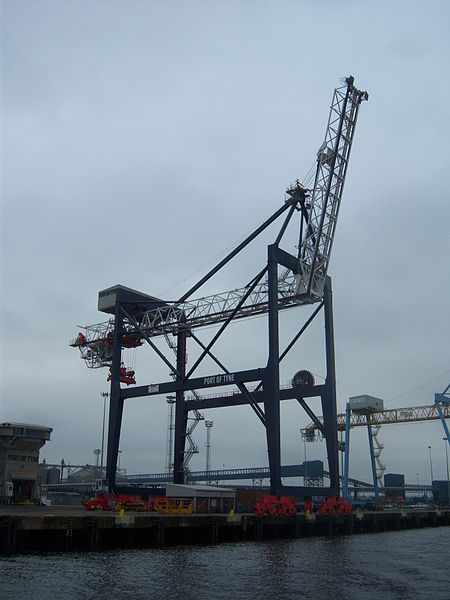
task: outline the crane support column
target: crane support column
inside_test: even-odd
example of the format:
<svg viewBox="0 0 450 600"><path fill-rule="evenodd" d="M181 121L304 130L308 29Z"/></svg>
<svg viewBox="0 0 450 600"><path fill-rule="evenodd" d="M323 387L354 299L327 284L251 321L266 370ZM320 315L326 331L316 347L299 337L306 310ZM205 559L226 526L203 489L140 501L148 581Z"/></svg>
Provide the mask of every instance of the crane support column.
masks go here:
<svg viewBox="0 0 450 600"><path fill-rule="evenodd" d="M183 466L185 453L186 437L188 411L185 403L183 390L176 391L175 418L175 431L174 454L174 483L179 484L185 483L185 475ZM186 355L187 329L182 324L178 330L177 339L177 382L184 381L186 373Z"/></svg>
<svg viewBox="0 0 450 600"><path fill-rule="evenodd" d="M375 459L373 439L372 429L372 425L370 423L370 418L369 414L366 415L369 443L370 455L374 489L375 500L377 504L379 500L379 491L377 477Z"/></svg>
<svg viewBox="0 0 450 600"><path fill-rule="evenodd" d="M116 483L116 474L120 435L124 401L121 397L120 378L121 355L122 351L123 320L123 316L120 303L118 300L115 305L115 315L113 341L113 349L111 369L110 405L109 412L108 441L106 473L106 477L109 491L114 490Z"/></svg>
<svg viewBox="0 0 450 600"><path fill-rule="evenodd" d="M445 389L443 393L440 394L436 393L435 396L435 406L441 420L447 441L450 447L450 434L441 405L441 404L446 405L450 405L450 392L448 391L450 388L450 383Z"/></svg>
<svg viewBox="0 0 450 600"><path fill-rule="evenodd" d="M330 495L339 496L339 472L338 449L337 422L336 384L335 365L334 336L331 277L327 276L325 280L324 291L324 310L325 332L326 360L326 366L327 372L325 384L325 392L321 396L329 468L330 478Z"/></svg>
<svg viewBox="0 0 450 600"><path fill-rule="evenodd" d="M349 500L348 495L349 464L350 444L350 406L349 402L346 403L345 424L345 450L344 473L343 496L347 501Z"/></svg>
<svg viewBox="0 0 450 600"><path fill-rule="evenodd" d="M268 247L268 360L263 382L264 394L264 405L266 421L266 431L271 490L271 494L277 495L282 486L281 479L281 455L280 432L280 403L279 380L279 339L278 316L278 280L277 245L273 244Z"/></svg>

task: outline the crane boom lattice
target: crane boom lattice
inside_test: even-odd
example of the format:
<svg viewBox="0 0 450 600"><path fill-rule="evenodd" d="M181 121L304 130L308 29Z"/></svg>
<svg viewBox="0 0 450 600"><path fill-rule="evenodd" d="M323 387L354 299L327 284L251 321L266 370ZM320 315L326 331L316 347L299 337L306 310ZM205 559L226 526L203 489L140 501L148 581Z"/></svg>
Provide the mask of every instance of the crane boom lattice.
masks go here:
<svg viewBox="0 0 450 600"><path fill-rule="evenodd" d="M354 78L350 77L345 80L346 85L335 90L329 116L325 138L317 154L317 166L314 186L307 209L302 211L307 225L302 228L303 237L299 245L299 254L301 269L298 279L298 294L320 299L323 293L343 190L359 107L363 99L368 99L368 92L361 92L353 86ZM288 193L295 198L301 190L298 185L288 188Z"/></svg>
<svg viewBox="0 0 450 600"><path fill-rule="evenodd" d="M304 304L319 302L322 298L349 159L359 107L362 101L368 99L368 94L355 88L353 76L345 79L346 86L335 89L331 106L324 140L317 153L317 165L313 191L307 190L298 182L288 187L286 203L299 209L302 216L300 229L299 258L298 272L294 274L289 268L278 280L278 309L285 309ZM248 286L203 297L195 300L179 302L163 302L158 306L135 316L143 332L149 337L176 334L182 319L188 329L224 323L235 310L233 318L238 319L268 313L268 281L264 280L255 285L243 304L242 299L248 292ZM84 327L84 333L70 343L78 347L89 369L112 365L112 336L114 329L114 318L104 322ZM135 328L124 319L124 340L136 334Z"/></svg>

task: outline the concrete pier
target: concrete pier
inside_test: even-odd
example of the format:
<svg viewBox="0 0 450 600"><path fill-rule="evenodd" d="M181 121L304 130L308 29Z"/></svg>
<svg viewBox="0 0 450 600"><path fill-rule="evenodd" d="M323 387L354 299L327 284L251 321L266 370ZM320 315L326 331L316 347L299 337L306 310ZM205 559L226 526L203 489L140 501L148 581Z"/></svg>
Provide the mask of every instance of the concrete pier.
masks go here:
<svg viewBox="0 0 450 600"><path fill-rule="evenodd" d="M148 513L87 512L81 507L4 507L0 508L0 554L36 552L92 551L119 548L158 547L181 544L212 544L228 541L237 541L341 535L394 531L422 527L450 526L450 509L428 509L355 512L349 515L333 515L255 516L251 514L213 514L171 515Z"/></svg>

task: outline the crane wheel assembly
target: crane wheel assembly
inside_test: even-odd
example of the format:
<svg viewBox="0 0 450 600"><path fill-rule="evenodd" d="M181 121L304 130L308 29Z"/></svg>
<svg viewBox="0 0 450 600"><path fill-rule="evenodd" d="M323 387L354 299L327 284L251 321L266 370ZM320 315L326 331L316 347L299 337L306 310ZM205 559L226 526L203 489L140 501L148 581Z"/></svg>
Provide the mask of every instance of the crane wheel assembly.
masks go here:
<svg viewBox="0 0 450 600"><path fill-rule="evenodd" d="M294 389L302 387L311 387L315 385L315 379L313 375L310 371L304 370L299 370L294 376L292 380L292 386Z"/></svg>

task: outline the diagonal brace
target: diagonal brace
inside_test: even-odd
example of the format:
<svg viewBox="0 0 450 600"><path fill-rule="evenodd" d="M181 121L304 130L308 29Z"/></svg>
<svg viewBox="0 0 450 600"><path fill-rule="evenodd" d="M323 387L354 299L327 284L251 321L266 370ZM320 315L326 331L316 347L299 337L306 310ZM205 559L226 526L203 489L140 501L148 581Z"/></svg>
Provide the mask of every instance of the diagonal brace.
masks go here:
<svg viewBox="0 0 450 600"><path fill-rule="evenodd" d="M304 332L308 327L317 315L322 308L325 303L321 302L299 331L294 337L280 356L278 361L281 362L285 357ZM263 384L262 380L257 386L254 391L256 392L260 390Z"/></svg>
<svg viewBox="0 0 450 600"><path fill-rule="evenodd" d="M203 360L209 351L226 328L233 319L250 295L257 284L266 272L268 267L266 265L259 274L253 279L251 284L235 308L228 317L221 327L217 333L212 339L202 354L197 360L189 372L186 377L188 379L193 373L199 365Z"/></svg>
<svg viewBox="0 0 450 600"><path fill-rule="evenodd" d="M299 403L311 419L313 421L324 437L326 436L325 429L323 425L304 400L302 396L297 396L296 398Z"/></svg>
<svg viewBox="0 0 450 600"><path fill-rule="evenodd" d="M291 206L296 204L298 200L290 198L286 201L282 207L281 207L232 251L200 280L181 297L178 302L181 303L185 301L198 289L233 258L254 239Z"/></svg>
<svg viewBox="0 0 450 600"><path fill-rule="evenodd" d="M254 411L265 427L265 416L264 412L258 404L251 393L247 388L244 383L236 383L237 387L241 392L247 399L251 407ZM226 374L230 374L230 372L201 341L191 330L190 335L198 344L202 349L204 349L211 358Z"/></svg>
<svg viewBox="0 0 450 600"><path fill-rule="evenodd" d="M133 326L142 336L152 348L171 370L174 373L179 376L180 376L178 371L175 366L174 366L151 340L135 319L130 315L122 305L121 310L124 315L127 319Z"/></svg>

